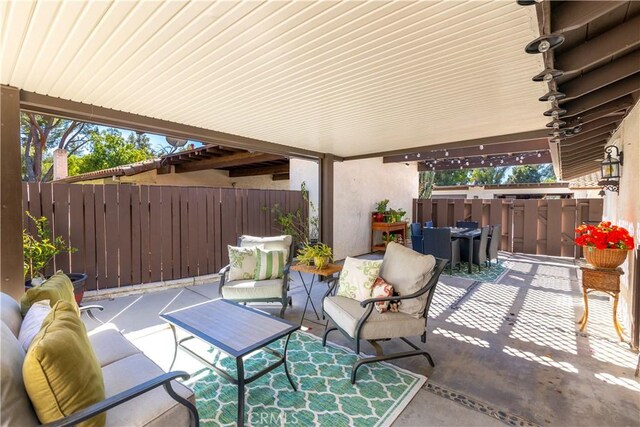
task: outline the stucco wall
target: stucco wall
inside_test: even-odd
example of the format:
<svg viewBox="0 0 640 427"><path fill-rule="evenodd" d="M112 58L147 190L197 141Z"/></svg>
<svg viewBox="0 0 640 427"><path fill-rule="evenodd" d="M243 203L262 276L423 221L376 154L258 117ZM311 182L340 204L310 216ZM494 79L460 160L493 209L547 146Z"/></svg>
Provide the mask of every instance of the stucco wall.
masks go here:
<svg viewBox="0 0 640 427"><path fill-rule="evenodd" d="M256 189L268 189L289 190L289 180L277 181L273 181L270 175L266 175L247 177L228 178L228 172L219 170L207 170L184 173L157 174L157 170L152 170L129 176L122 176L115 179L110 178L80 182L86 184L136 183L140 185L195 186L220 187L230 187Z"/></svg>
<svg viewBox="0 0 640 427"><path fill-rule="evenodd" d="M411 216L412 200L418 196L418 183L417 164L413 163L408 166L401 163L394 163L384 164L381 158L369 159L340 162L335 163L334 170L334 255L336 259L342 259L348 256L355 256L370 252L370 235L371 213L375 208L377 202L384 199L390 199L389 207L394 209L403 208L407 213L407 218Z"/></svg>
<svg viewBox="0 0 640 427"><path fill-rule="evenodd" d="M604 202L604 219L609 220L616 224L627 228L635 240L636 248L640 243L640 103L636 105L615 132L610 140L624 152L624 161L620 185L620 194L607 191ZM630 314L632 309L633 293L640 290L633 288L633 280L640 280L634 274L637 262L632 253L627 257L627 261L622 266L625 272L621 279L621 295L623 302L620 307L624 321L625 332L629 333L631 324Z"/></svg>

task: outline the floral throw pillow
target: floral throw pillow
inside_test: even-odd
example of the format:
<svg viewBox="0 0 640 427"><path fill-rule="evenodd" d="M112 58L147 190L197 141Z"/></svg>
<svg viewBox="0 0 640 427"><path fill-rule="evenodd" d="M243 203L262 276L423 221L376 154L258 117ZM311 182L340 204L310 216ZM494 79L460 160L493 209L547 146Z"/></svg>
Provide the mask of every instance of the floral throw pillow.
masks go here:
<svg viewBox="0 0 640 427"><path fill-rule="evenodd" d="M241 280L253 280L255 276L257 264L256 248L259 247L263 250L263 246L249 247L236 247L228 245L228 249L230 265L228 276L228 281Z"/></svg>
<svg viewBox="0 0 640 427"><path fill-rule="evenodd" d="M372 293L371 297L374 298L388 297L393 296L394 290L392 285L388 284L385 280L378 276L374 282L372 289ZM389 301L375 302L375 307L378 312L383 313L389 310Z"/></svg>
<svg viewBox="0 0 640 427"><path fill-rule="evenodd" d="M383 260L370 260L347 257L345 261L339 278L337 296L340 296L362 301L371 297L371 292L373 284L378 275Z"/></svg>

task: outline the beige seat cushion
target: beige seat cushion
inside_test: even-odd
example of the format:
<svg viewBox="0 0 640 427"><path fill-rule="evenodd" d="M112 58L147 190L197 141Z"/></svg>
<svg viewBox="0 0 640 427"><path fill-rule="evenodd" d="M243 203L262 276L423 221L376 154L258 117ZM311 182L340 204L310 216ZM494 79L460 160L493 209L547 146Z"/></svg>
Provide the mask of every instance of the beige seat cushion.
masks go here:
<svg viewBox="0 0 640 427"><path fill-rule="evenodd" d="M10 296L4 293L0 293L0 320L6 325L16 338L18 337L22 322L22 316L20 306L17 301Z"/></svg>
<svg viewBox="0 0 640 427"><path fill-rule="evenodd" d="M395 291L404 296L417 292L425 286L431 277L436 261L432 255L424 255L410 249L394 242L390 242L387 247L379 275L387 282L393 286ZM416 299L403 300L399 307L400 312L410 315L417 318L421 317L424 311L428 295L425 294Z"/></svg>
<svg viewBox="0 0 640 427"><path fill-rule="evenodd" d="M286 235L266 237L259 237L244 235L240 237L240 247L254 247L262 244L266 250L285 250L285 262L289 261L289 252L292 242L292 235Z"/></svg>
<svg viewBox="0 0 640 427"><path fill-rule="evenodd" d="M104 324L88 333L90 342L96 355L99 365L103 368L108 365L122 359L135 354L141 353L141 351L120 333L115 325L111 324Z"/></svg>
<svg viewBox="0 0 640 427"><path fill-rule="evenodd" d="M253 280L240 280L228 282L222 287L222 292L223 298L238 300L264 299L269 298L281 298L284 279L278 279L257 281Z"/></svg>
<svg viewBox="0 0 640 427"><path fill-rule="evenodd" d="M379 313L377 310L373 310L367 321L361 331L360 339L378 339L417 336L422 335L425 329L425 321L401 312L396 313L390 312ZM360 302L349 298L337 296L331 296L324 299L323 303L325 312L337 325L355 339L355 331L357 323L364 313L366 309L360 306Z"/></svg>
<svg viewBox="0 0 640 427"><path fill-rule="evenodd" d="M170 397L166 392L163 387L159 387L114 408L108 411L106 419L107 426L164 426L177 427L188 426L190 422L190 416L187 408ZM140 352L107 365L102 369L105 382L105 394L109 397L136 386L165 373L162 369ZM175 381L171 383L175 391L181 396L195 403L195 398L192 391L183 385Z"/></svg>
<svg viewBox="0 0 640 427"><path fill-rule="evenodd" d="M22 367L25 356L24 350L13 333L5 323L0 323L0 346L2 353L0 360L0 390L1 394L0 415L0 425L4 427L23 426L34 426L40 424L36 416L24 386L22 371ZM5 306L2 306L3 312Z"/></svg>

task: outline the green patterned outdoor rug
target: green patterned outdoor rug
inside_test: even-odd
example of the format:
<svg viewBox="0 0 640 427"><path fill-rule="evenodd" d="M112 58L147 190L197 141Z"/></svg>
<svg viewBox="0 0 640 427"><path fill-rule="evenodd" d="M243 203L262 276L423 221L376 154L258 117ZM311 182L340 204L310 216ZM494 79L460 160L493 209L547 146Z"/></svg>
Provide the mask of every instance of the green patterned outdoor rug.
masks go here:
<svg viewBox="0 0 640 427"><path fill-rule="evenodd" d="M298 331L292 335L287 352L288 365L293 381L298 385L298 392L294 392L287 380L282 366L245 386L245 425L272 426L386 426L390 425L425 383L426 377L406 371L388 363L369 364L359 368L357 385L350 384L350 373L357 356L351 350L329 343L324 348L320 339L310 334ZM194 389L202 426L235 425L237 409L237 387L206 367L193 373L186 384ZM276 359L265 351L258 351L245 360L245 375L248 377ZM216 364L222 367L235 376L235 360L215 350L210 350L211 361L220 356ZM285 340L269 345L276 350L281 350Z"/></svg>
<svg viewBox="0 0 640 427"><path fill-rule="evenodd" d="M456 268L453 269L453 274L450 274L448 266L442 274L447 276L467 279L475 281L496 283L508 269L501 264L494 264L489 268L483 267L481 271L478 271L477 265L473 265L472 272L470 275L468 272L467 262L461 264L460 271Z"/></svg>

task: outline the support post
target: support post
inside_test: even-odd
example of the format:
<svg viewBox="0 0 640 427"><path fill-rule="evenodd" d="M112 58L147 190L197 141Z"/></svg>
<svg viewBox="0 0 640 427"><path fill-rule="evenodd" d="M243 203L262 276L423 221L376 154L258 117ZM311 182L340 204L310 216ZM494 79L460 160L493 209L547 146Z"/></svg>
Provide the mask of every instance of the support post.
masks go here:
<svg viewBox="0 0 640 427"><path fill-rule="evenodd" d="M22 201L21 178L20 129L20 94L17 88L1 85L0 90L0 229L0 290L17 299L24 293L24 283L22 237Z"/></svg>
<svg viewBox="0 0 640 427"><path fill-rule="evenodd" d="M333 217L334 195L334 156L331 154L326 154L320 160L320 167L319 169L320 175L320 238L321 242L333 247Z"/></svg>

